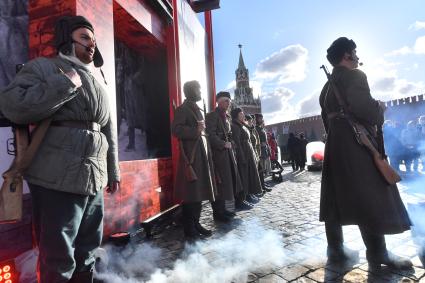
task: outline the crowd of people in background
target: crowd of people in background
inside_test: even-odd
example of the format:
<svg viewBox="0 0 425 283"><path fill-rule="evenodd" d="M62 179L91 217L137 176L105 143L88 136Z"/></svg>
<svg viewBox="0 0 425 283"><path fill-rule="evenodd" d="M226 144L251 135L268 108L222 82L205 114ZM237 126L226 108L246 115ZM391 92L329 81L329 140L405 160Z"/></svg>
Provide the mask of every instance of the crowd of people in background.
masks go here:
<svg viewBox="0 0 425 283"><path fill-rule="evenodd" d="M404 172L409 173L417 173L423 171L423 161L425 157L425 115L421 115L417 120L411 120L404 125L398 121L386 120L383 126L383 130L385 142L386 153L390 163L395 169L402 173Z"/></svg>

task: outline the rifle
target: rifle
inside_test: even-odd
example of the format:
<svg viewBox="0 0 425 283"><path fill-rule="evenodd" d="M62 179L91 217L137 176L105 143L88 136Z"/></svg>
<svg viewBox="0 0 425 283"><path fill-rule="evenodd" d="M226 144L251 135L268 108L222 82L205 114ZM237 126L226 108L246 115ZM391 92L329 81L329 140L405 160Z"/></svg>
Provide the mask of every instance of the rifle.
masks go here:
<svg viewBox="0 0 425 283"><path fill-rule="evenodd" d="M380 145L375 145L376 142L365 126L360 123L354 119L349 111L347 106L342 98L340 93L331 76L325 65L323 65L319 68L323 69L327 78L329 83L333 90L336 98L340 107L340 115L346 119L351 127L355 136L357 143L365 147L372 156L374 163L376 167L388 184L393 185L400 181L402 179L398 174L389 164L385 158L380 153L377 148ZM382 131L378 131L378 133L382 134Z"/></svg>

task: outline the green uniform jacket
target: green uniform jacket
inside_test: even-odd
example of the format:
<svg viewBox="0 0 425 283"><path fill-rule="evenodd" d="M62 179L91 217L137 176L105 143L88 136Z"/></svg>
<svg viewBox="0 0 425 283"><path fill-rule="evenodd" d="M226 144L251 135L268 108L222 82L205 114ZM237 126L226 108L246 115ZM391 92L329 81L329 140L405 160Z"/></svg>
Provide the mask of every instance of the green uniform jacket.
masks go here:
<svg viewBox="0 0 425 283"><path fill-rule="evenodd" d="M25 173L25 179L29 182L49 189L85 195L94 195L106 186L108 182L120 181L116 139L116 131L111 116L107 94L91 73L82 67L58 57L53 59L43 58L38 58L28 62L16 76L9 86L0 92L0 110L6 118L17 124L26 124L38 122L51 116L54 121L87 121L99 123L102 128L100 132L74 128L51 126L50 127L30 166ZM74 68L81 77L82 87L77 89L73 83L60 70L67 72Z"/></svg>

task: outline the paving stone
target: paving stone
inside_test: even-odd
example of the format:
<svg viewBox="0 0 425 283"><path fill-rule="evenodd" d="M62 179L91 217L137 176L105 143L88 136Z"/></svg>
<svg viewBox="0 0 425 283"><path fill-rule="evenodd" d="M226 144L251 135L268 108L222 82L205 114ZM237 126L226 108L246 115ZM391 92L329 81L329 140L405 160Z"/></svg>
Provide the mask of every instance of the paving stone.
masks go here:
<svg viewBox="0 0 425 283"><path fill-rule="evenodd" d="M255 282L262 283L284 283L288 282L288 281L274 274L271 274L264 277L260 278Z"/></svg>
<svg viewBox="0 0 425 283"><path fill-rule="evenodd" d="M275 273L286 280L291 281L301 277L307 273L308 271L309 273L309 269L301 265L296 264L294 265L290 265L276 271L275 272Z"/></svg>
<svg viewBox="0 0 425 283"><path fill-rule="evenodd" d="M259 270L249 270L247 282L325 282L353 283L362 282L372 283L391 282L425 282L425 271L422 263L417 255L417 248L411 238L410 230L401 234L386 236L388 248L396 254L412 258L415 268L410 272L398 272L384 267L380 272L369 271L365 256L365 248L358 227L354 225L343 227L346 247L360 251L360 258L358 262L349 266L341 266L331 265L326 262L326 238L324 224L319 221L320 186L321 172L298 172L294 174L289 169L285 167L284 182L277 184L267 181L274 186L272 192L266 194L252 210L239 212L231 224L224 224L213 221L211 206L208 202L204 202L201 220L203 226L213 231L213 236L204 242L220 239L230 233L234 233L238 239L248 231L242 223L248 221L256 221L262 226L275 231L282 236L282 246L285 252L285 266L278 268L270 266ZM169 225L156 230L149 244L162 249L162 254L158 261L158 267L171 268L177 258L183 259L187 257L186 244L183 237L182 227L178 225ZM220 261L219 254L213 253L205 253L207 261L213 263ZM229 202L225 204L232 210L234 205ZM146 239L137 239L142 242L147 242Z"/></svg>
<svg viewBox="0 0 425 283"><path fill-rule="evenodd" d="M347 282L357 283L362 282L368 282L368 279L369 273L365 271L358 268L356 268L343 275L343 280L345 280Z"/></svg>
<svg viewBox="0 0 425 283"><path fill-rule="evenodd" d="M327 269L324 268L320 268L318 269L307 274L306 273L306 277L307 277L314 280L318 282L331 282L336 281L338 277L341 277L341 275L337 273Z"/></svg>

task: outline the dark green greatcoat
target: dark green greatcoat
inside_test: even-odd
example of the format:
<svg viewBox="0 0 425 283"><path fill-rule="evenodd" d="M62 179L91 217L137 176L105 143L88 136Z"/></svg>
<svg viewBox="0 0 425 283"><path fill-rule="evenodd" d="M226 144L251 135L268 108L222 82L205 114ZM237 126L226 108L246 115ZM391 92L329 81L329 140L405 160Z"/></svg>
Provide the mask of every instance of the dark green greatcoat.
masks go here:
<svg viewBox="0 0 425 283"><path fill-rule="evenodd" d="M320 95L320 104L322 108L322 117L327 134L327 138L322 176L320 214L320 221L335 221L343 225L362 225L374 234L387 234L400 233L409 229L411 224L405 208L401 200L397 185L388 185L375 166L372 158L366 148L358 144L352 131L346 119L342 118L327 119L329 113L339 111L339 107L332 89L328 89L328 83L326 83ZM381 126L384 120L384 116L378 102L372 98L366 76L362 71L356 69L350 70L344 67L335 67L332 76L351 113L357 120L370 127Z"/></svg>
<svg viewBox="0 0 425 283"><path fill-rule="evenodd" d="M226 140L231 141L231 129L229 121L229 117L227 114L221 115L217 107L216 110L207 114L206 119L206 132L207 132L211 147L215 170L217 189L217 199L222 200L234 200L234 196L243 190L242 184L239 175L233 149L227 149L224 147Z"/></svg>

